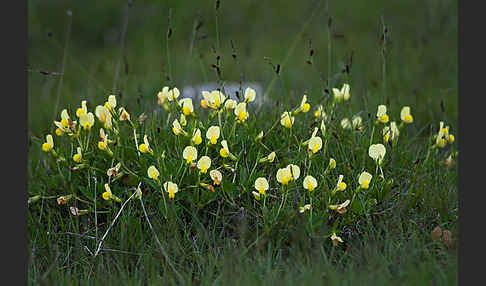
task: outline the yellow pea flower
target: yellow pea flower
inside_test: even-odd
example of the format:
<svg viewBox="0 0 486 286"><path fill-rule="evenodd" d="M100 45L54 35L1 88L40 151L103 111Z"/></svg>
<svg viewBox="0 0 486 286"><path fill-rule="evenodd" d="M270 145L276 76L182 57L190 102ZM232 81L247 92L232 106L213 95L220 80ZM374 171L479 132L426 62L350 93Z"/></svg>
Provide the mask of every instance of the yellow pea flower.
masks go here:
<svg viewBox="0 0 486 286"><path fill-rule="evenodd" d="M314 112L314 117L317 119L319 119L321 116L323 112L323 107L322 105L318 105L315 111Z"/></svg>
<svg viewBox="0 0 486 286"><path fill-rule="evenodd" d="M211 159L207 156L202 156L197 163L197 167L200 171L201 173L205 174L210 167L211 165Z"/></svg>
<svg viewBox="0 0 486 286"><path fill-rule="evenodd" d="M209 139L210 143L214 145L215 144L217 144L217 141L220 136L220 127L218 126L212 126L210 127L209 127L206 133L206 138Z"/></svg>
<svg viewBox="0 0 486 286"><path fill-rule="evenodd" d="M350 204L350 200L346 200L346 201L338 205L329 205L329 209L334 210L336 210L338 213L343 214L346 212L346 207Z"/></svg>
<svg viewBox="0 0 486 286"><path fill-rule="evenodd" d="M400 118L403 122L408 124L413 122L413 117L411 113L410 112L410 106L404 106L400 112Z"/></svg>
<svg viewBox="0 0 486 286"><path fill-rule="evenodd" d="M186 135L186 131L183 130L181 124L180 124L178 119L175 119L173 122L173 126L172 130L173 132L176 136L182 134Z"/></svg>
<svg viewBox="0 0 486 286"><path fill-rule="evenodd" d="M322 139L316 135L309 140L308 147L309 153L310 151L313 155L314 154L319 151L322 147Z"/></svg>
<svg viewBox="0 0 486 286"><path fill-rule="evenodd" d="M156 167L152 165L147 169L147 171L148 177L156 181L158 181L158 178L160 174Z"/></svg>
<svg viewBox="0 0 486 286"><path fill-rule="evenodd" d="M294 122L295 118L296 117L291 116L289 112L287 111L286 111L281 115L281 119L280 121L281 125L285 127L286 128L291 128Z"/></svg>
<svg viewBox="0 0 486 286"><path fill-rule="evenodd" d="M237 101L233 99L227 99L225 102L224 106L226 110L230 110L234 109L237 105Z"/></svg>
<svg viewBox="0 0 486 286"><path fill-rule="evenodd" d="M222 176L221 172L215 169L210 171L210 176L213 181L213 184L216 185L220 185L220 184L222 181Z"/></svg>
<svg viewBox="0 0 486 286"><path fill-rule="evenodd" d="M263 131L259 131L261 132L255 137L255 141L261 141L263 139L264 133Z"/></svg>
<svg viewBox="0 0 486 286"><path fill-rule="evenodd" d="M87 112L87 104L86 106L87 101L85 100L84 99L81 103L81 107L76 110L76 114L79 118L82 114L86 114Z"/></svg>
<svg viewBox="0 0 486 286"><path fill-rule="evenodd" d="M93 113L89 112L90 113L84 113L79 116L79 121L84 130L90 130L93 125L94 127L95 120L94 122L94 117Z"/></svg>
<svg viewBox="0 0 486 286"><path fill-rule="evenodd" d="M231 160L236 161L237 159L237 157L230 152L229 149L228 144L226 140L222 140L224 141L221 141L222 148L220 150L220 154L223 158L230 157Z"/></svg>
<svg viewBox="0 0 486 286"><path fill-rule="evenodd" d="M76 124L76 121L72 121L72 120L69 115L67 109L63 109L61 112L61 121L54 121L54 124L60 129L62 133L72 133L72 130ZM58 133L57 131L56 134Z"/></svg>
<svg viewBox="0 0 486 286"><path fill-rule="evenodd" d="M329 160L329 168L332 169L336 168L336 163L335 159L331 158Z"/></svg>
<svg viewBox="0 0 486 286"><path fill-rule="evenodd" d="M234 112L237 117L237 122L240 123L245 122L248 117L248 113L246 109L246 103L244 102L240 103L239 103L234 110Z"/></svg>
<svg viewBox="0 0 486 286"><path fill-rule="evenodd" d="M254 191L252 191L252 193L254 197L257 201L260 200L261 197L259 193Z"/></svg>
<svg viewBox="0 0 486 286"><path fill-rule="evenodd" d="M105 200L110 200L112 199L118 202L122 202L121 201L118 197L113 194L109 185L110 184L105 183L104 185L105 191L106 192L102 193L102 198Z"/></svg>
<svg viewBox="0 0 486 286"><path fill-rule="evenodd" d="M385 126L383 129L383 139L385 143L388 143L390 139L393 143L399 135L399 130L397 126L395 121L391 121L393 122L390 122L390 126Z"/></svg>
<svg viewBox="0 0 486 286"><path fill-rule="evenodd" d="M360 184L360 188L364 189L368 189L369 187L370 181L371 183L372 176L371 174L365 171L361 173L359 177L358 182Z"/></svg>
<svg viewBox="0 0 486 286"><path fill-rule="evenodd" d="M191 142L195 144L196 145L202 144L201 143L202 141L201 132L199 128L197 128L194 132L192 137Z"/></svg>
<svg viewBox="0 0 486 286"><path fill-rule="evenodd" d="M286 167L290 170L291 178L291 180L297 180L300 176L300 167L296 165L292 164L290 164Z"/></svg>
<svg viewBox="0 0 486 286"><path fill-rule="evenodd" d="M169 87L165 86L161 91L159 91L157 95L158 99L158 104L164 108L166 110L170 109L169 108L167 101L168 101L168 97Z"/></svg>
<svg viewBox="0 0 486 286"><path fill-rule="evenodd" d="M361 130L363 127L362 123L362 119L361 116L355 115L352 119L352 125L353 129L357 130Z"/></svg>
<svg viewBox="0 0 486 286"><path fill-rule="evenodd" d="M318 184L316 179L312 176L309 175L305 177L303 181L303 185L304 189L309 190L307 191L311 192L316 188Z"/></svg>
<svg viewBox="0 0 486 286"><path fill-rule="evenodd" d="M110 110L114 110L115 106L116 108L117 103L115 95L110 95L107 102L105 102L105 107L109 109Z"/></svg>
<svg viewBox="0 0 486 286"><path fill-rule="evenodd" d="M307 95L304 94L299 107L295 112L295 114L302 112L306 113L307 112L310 110L310 105L311 104L307 103Z"/></svg>
<svg viewBox="0 0 486 286"><path fill-rule="evenodd" d="M186 126L187 124L186 116L182 113L180 115L180 119L179 121L182 126Z"/></svg>
<svg viewBox="0 0 486 286"><path fill-rule="evenodd" d="M59 127L57 128L56 128L55 132L57 136L63 136L64 134L64 133Z"/></svg>
<svg viewBox="0 0 486 286"><path fill-rule="evenodd" d="M105 106L98 105L95 109L95 114L101 123L103 123L105 128L110 129L112 129L112 116L108 108Z"/></svg>
<svg viewBox="0 0 486 286"><path fill-rule="evenodd" d="M259 161L259 163L272 162L273 162L276 156L276 153L275 152L271 152L270 154L265 157L261 158Z"/></svg>
<svg viewBox="0 0 486 286"><path fill-rule="evenodd" d="M130 120L130 115L126 110L124 107L120 107L118 112L119 112L120 115L119 118L120 121Z"/></svg>
<svg viewBox="0 0 486 286"><path fill-rule="evenodd" d="M113 167L108 169L107 171L107 175L110 177L112 176L116 176L118 174L119 170L121 167L121 163L119 162L118 164Z"/></svg>
<svg viewBox="0 0 486 286"><path fill-rule="evenodd" d="M277 170L276 177L277 181L283 185L287 185L292 179L292 175L290 169L288 168L281 168Z"/></svg>
<svg viewBox="0 0 486 286"><path fill-rule="evenodd" d="M332 241L335 247L339 246L338 245L338 243L342 243L343 242L342 238L338 236L334 233L333 232L330 238Z"/></svg>
<svg viewBox="0 0 486 286"><path fill-rule="evenodd" d="M413 122L413 117L410 112L410 107L408 106L404 106L401 110L400 117L403 122L407 124L409 124Z"/></svg>
<svg viewBox="0 0 486 286"><path fill-rule="evenodd" d="M307 204L302 207L299 207L299 211L300 213L304 213L306 210L310 210L311 208L311 204Z"/></svg>
<svg viewBox="0 0 486 286"><path fill-rule="evenodd" d="M193 104L191 98L184 98L180 100L179 103L182 107L183 114L186 116L193 114L194 110Z"/></svg>
<svg viewBox="0 0 486 286"><path fill-rule="evenodd" d="M165 182L163 186L164 186L164 190L168 193L169 193L169 199L174 199L175 195L178 191L178 185L170 181L167 182Z"/></svg>
<svg viewBox="0 0 486 286"><path fill-rule="evenodd" d="M381 164L386 153L386 149L384 145L382 144L372 144L371 146L370 144L369 150L368 152L370 157L377 162L378 165L382 165Z"/></svg>
<svg viewBox="0 0 486 286"><path fill-rule="evenodd" d="M265 195L265 191L269 189L269 185L267 179L263 177L260 177L256 179L254 185L255 189L259 192L260 195Z"/></svg>
<svg viewBox="0 0 486 286"><path fill-rule="evenodd" d="M333 88L334 101L339 102L340 102L343 100L347 101L350 99L350 95L349 91L350 87L349 84L343 84L343 86L340 90L336 88Z"/></svg>
<svg viewBox="0 0 486 286"><path fill-rule="evenodd" d="M184 150L183 151L183 157L186 161L189 165L190 164L195 160L197 160L197 149L193 146L186 146Z"/></svg>
<svg viewBox="0 0 486 286"><path fill-rule="evenodd" d="M144 135L144 143L140 144L139 147L140 152L145 153L149 153L153 155L153 151L150 147L150 146L147 135Z"/></svg>
<svg viewBox="0 0 486 286"><path fill-rule="evenodd" d="M178 89L179 88L174 87L173 89L168 90L167 96L167 100L170 102L173 101L177 101L178 96L179 98L180 93Z"/></svg>
<svg viewBox="0 0 486 286"><path fill-rule="evenodd" d="M352 125L351 120L350 122L349 118L343 118L340 123L342 128L345 129L351 129Z"/></svg>
<svg viewBox="0 0 486 286"><path fill-rule="evenodd" d="M46 137L46 142L42 144L42 150L45 152L49 152L54 148L54 144L52 135L50 134L49 133Z"/></svg>
<svg viewBox="0 0 486 286"><path fill-rule="evenodd" d="M337 192L338 191L343 191L345 190L347 186L345 182L343 182L343 181L344 176L343 175L339 175L337 184L333 193Z"/></svg>
<svg viewBox="0 0 486 286"><path fill-rule="evenodd" d="M386 112L387 112L387 109L385 105L379 105L378 108L376 116L379 122L383 123L387 123L389 121L389 117Z"/></svg>
<svg viewBox="0 0 486 286"><path fill-rule="evenodd" d="M253 89L249 87L248 86L245 90L244 97L244 102L246 103L253 102L255 100L256 96L256 91Z"/></svg>
<svg viewBox="0 0 486 286"><path fill-rule="evenodd" d="M82 158L82 151L80 147L77 147L77 153L73 155L73 161L77 162L77 163L81 162Z"/></svg>
<svg viewBox="0 0 486 286"><path fill-rule="evenodd" d="M209 108L214 109L219 109L219 108L221 105L226 99L225 95L220 91L219 90L215 90L210 93L209 94L207 104Z"/></svg>

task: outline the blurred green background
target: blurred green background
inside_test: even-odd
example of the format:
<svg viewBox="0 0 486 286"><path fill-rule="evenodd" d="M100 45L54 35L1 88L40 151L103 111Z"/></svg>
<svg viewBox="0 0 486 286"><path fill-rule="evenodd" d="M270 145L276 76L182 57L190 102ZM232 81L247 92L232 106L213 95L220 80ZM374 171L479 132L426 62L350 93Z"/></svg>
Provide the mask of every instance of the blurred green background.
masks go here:
<svg viewBox="0 0 486 286"><path fill-rule="evenodd" d="M266 89L275 74L265 57L271 59L272 64L284 64L270 96L276 99L288 98L297 103L305 91L313 103L322 99L328 72L328 25L327 7L332 18L331 63L334 86L340 87L345 80L351 84L352 114L361 111L375 113L377 104L384 103L382 84L383 76L382 44L380 40L384 23L387 28L386 85L390 112L397 120L401 106L410 105L416 121L417 130L427 124L445 120L455 128L457 124L458 80L458 54L457 1L438 0L420 1L279 1L221 0L218 12L219 35L222 77L227 81L257 81ZM123 94L118 102L136 115L143 111L149 111L156 103L156 94L163 86L171 84L179 87L218 79L212 66L217 60L212 48L217 48L215 0L185 1L131 1L129 6L127 1L28 0L28 126L30 135L41 137L54 130L52 120L66 107L73 109L84 99L88 99L88 108L92 110L112 93L116 76L117 81L115 94ZM172 36L169 41L172 83L165 79L169 69L167 62L167 36L169 9L171 13ZM349 76L344 75L341 71L352 55L352 63ZM313 65L305 63L309 58L309 39L314 50ZM61 76L41 72L61 72L65 56L64 75L60 86ZM233 60L231 40L237 55L237 61ZM122 49L120 44L125 24L126 29ZM194 27L201 22L201 26L194 35ZM442 98L444 111L439 107Z"/></svg>

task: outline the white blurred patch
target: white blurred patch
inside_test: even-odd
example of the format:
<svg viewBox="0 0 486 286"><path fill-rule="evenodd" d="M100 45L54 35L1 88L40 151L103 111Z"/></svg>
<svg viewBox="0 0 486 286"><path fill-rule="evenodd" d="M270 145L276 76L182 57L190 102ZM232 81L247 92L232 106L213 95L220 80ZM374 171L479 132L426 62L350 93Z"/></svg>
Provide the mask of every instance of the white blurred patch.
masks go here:
<svg viewBox="0 0 486 286"><path fill-rule="evenodd" d="M263 101L263 88L259 83L255 82L243 82L240 87L240 82L226 82L224 86L222 91L224 95L230 98L238 100L236 92L240 93L240 98L244 101L244 93L247 87L254 89L256 93L256 97L254 102L251 104L260 105ZM219 88L218 82L207 82L209 83L198 84L190 86L183 86L180 98L192 98L194 102L199 102L202 98L202 91L206 91L210 92Z"/></svg>

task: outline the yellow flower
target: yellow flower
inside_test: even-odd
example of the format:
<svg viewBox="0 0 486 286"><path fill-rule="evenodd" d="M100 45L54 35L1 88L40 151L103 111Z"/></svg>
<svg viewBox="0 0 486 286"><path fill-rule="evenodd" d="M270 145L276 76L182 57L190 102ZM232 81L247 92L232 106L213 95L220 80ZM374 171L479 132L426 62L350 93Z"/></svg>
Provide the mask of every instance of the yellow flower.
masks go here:
<svg viewBox="0 0 486 286"><path fill-rule="evenodd" d="M173 89L169 90L168 91L167 95L167 99L169 102L174 101L176 101L180 94L179 90L175 87Z"/></svg>
<svg viewBox="0 0 486 286"><path fill-rule="evenodd" d="M202 156L197 163L197 167L200 171L201 173L205 174L210 167L211 165L211 159L207 156Z"/></svg>
<svg viewBox="0 0 486 286"><path fill-rule="evenodd" d="M314 154L315 153L319 151L322 147L322 139L316 135L309 140L308 146L308 150Z"/></svg>
<svg viewBox="0 0 486 286"><path fill-rule="evenodd" d="M53 139L51 134L48 134L46 137L46 142L42 144L42 150L45 152L49 152L54 148L54 144Z"/></svg>
<svg viewBox="0 0 486 286"><path fill-rule="evenodd" d="M403 122L408 124L413 122L413 118L410 112L410 107L408 106L404 106L401 110L400 117Z"/></svg>
<svg viewBox="0 0 486 286"><path fill-rule="evenodd" d="M178 119L175 119L172 124L173 126L172 130L175 135L186 134L186 133L182 128L182 127L179 122Z"/></svg>
<svg viewBox="0 0 486 286"><path fill-rule="evenodd" d="M140 144L139 147L140 152L144 153L148 153L153 154L153 150L150 147L150 146L147 135L144 135L144 143Z"/></svg>
<svg viewBox="0 0 486 286"><path fill-rule="evenodd" d="M303 181L303 185L304 189L305 189L311 192L317 187L317 180L312 176L309 175L305 177Z"/></svg>
<svg viewBox="0 0 486 286"><path fill-rule="evenodd" d="M105 191L106 192L102 193L102 198L105 200L110 200L112 199L118 202L122 201L112 193L110 186L106 183L104 185Z"/></svg>
<svg viewBox="0 0 486 286"><path fill-rule="evenodd" d="M221 172L215 169L210 171L210 176L213 181L214 185L218 185L220 184L222 180L222 176Z"/></svg>
<svg viewBox="0 0 486 286"><path fill-rule="evenodd" d="M130 120L130 114L126 111L124 107L120 107L119 110L120 115L119 120L122 121L126 120Z"/></svg>
<svg viewBox="0 0 486 286"><path fill-rule="evenodd" d="M347 118L343 118L345 119L342 119L340 123L342 128L345 129L351 129L352 125L350 120Z"/></svg>
<svg viewBox="0 0 486 286"><path fill-rule="evenodd" d="M167 105L168 95L169 87L165 86L161 91L159 91L157 95L158 99L158 104L164 108L166 110L170 109L169 108L168 103Z"/></svg>
<svg viewBox="0 0 486 286"><path fill-rule="evenodd" d="M245 90L244 97L244 102L246 103L253 102L255 100L256 96L256 91L253 89L249 87L248 86Z"/></svg>
<svg viewBox="0 0 486 286"><path fill-rule="evenodd" d="M259 192L260 195L264 195L265 193L265 191L269 189L269 185L267 179L263 177L260 177L256 179L254 185L255 189Z"/></svg>
<svg viewBox="0 0 486 286"><path fill-rule="evenodd" d="M255 138L255 141L261 141L263 139L264 133L262 130Z"/></svg>
<svg viewBox="0 0 486 286"><path fill-rule="evenodd" d="M337 209L336 209L338 213L343 214L346 212L346 207L349 205L350 201L351 200L346 200L346 201L339 205L338 205Z"/></svg>
<svg viewBox="0 0 486 286"><path fill-rule="evenodd" d="M362 118L360 116L356 115L352 118L352 125L353 129L361 130L363 128L362 123Z"/></svg>
<svg viewBox="0 0 486 286"><path fill-rule="evenodd" d="M448 135L447 140L450 141L448 142L452 144L454 142L455 138L453 134L449 134L449 137Z"/></svg>
<svg viewBox="0 0 486 286"><path fill-rule="evenodd" d="M147 171L148 177L152 179L157 181L160 174L156 167L152 165L147 169Z"/></svg>
<svg viewBox="0 0 486 286"><path fill-rule="evenodd" d="M318 105L315 111L314 112L314 117L318 119L320 118L322 113L323 113L323 107L322 105Z"/></svg>
<svg viewBox="0 0 486 286"><path fill-rule="evenodd" d="M179 103L182 107L183 114L186 116L187 116L191 115L194 111L193 103L191 98L184 98L180 100Z"/></svg>
<svg viewBox="0 0 486 286"><path fill-rule="evenodd" d="M107 172L107 174L109 177L114 176L118 174L119 170L121 167L121 163L119 162L118 164L113 167L108 169Z"/></svg>
<svg viewBox="0 0 486 286"><path fill-rule="evenodd" d="M135 198L140 199L142 198L142 191L140 187L137 187L136 192L135 190L136 194L134 196Z"/></svg>
<svg viewBox="0 0 486 286"><path fill-rule="evenodd" d="M104 106L98 105L95 109L95 114L101 123L103 123L105 128L110 129L112 128L112 116L108 108Z"/></svg>
<svg viewBox="0 0 486 286"><path fill-rule="evenodd" d="M283 185L287 185L291 180L292 179L292 175L290 169L288 168L280 168L279 170L278 168L276 175L277 181Z"/></svg>
<svg viewBox="0 0 486 286"><path fill-rule="evenodd" d="M76 122L77 121L72 121L68 113L67 109L63 109L61 112L61 121L54 121L54 124L64 133L71 133L71 127L75 126Z"/></svg>
<svg viewBox="0 0 486 286"><path fill-rule="evenodd" d="M389 140L392 140L392 142L396 139L394 138L398 138L399 134L399 129L398 129L395 121L391 121L393 122L390 122L390 127L386 126L383 129L383 138L385 143L388 143Z"/></svg>
<svg viewBox="0 0 486 286"><path fill-rule="evenodd" d="M201 132L199 128L195 130L191 140L195 145L197 145L201 144L202 141Z"/></svg>
<svg viewBox="0 0 486 286"><path fill-rule="evenodd" d="M178 188L177 184L174 183L170 181L166 182L165 182L163 186L165 191L169 193L169 199L174 199L176 193L178 192Z"/></svg>
<svg viewBox="0 0 486 286"><path fill-rule="evenodd" d="M237 104L237 101L233 99L227 99L225 102L224 107L225 105L226 110L230 110L235 108Z"/></svg>
<svg viewBox="0 0 486 286"><path fill-rule="evenodd" d="M57 136L63 136L64 134L64 133L60 128L56 128L55 132Z"/></svg>
<svg viewBox="0 0 486 286"><path fill-rule="evenodd" d="M73 155L73 160L78 163L81 162L82 158L82 151L80 147L77 147L77 153Z"/></svg>
<svg viewBox="0 0 486 286"><path fill-rule="evenodd" d="M276 153L275 152L271 152L267 157L268 162L273 162L276 156Z"/></svg>
<svg viewBox="0 0 486 286"><path fill-rule="evenodd" d="M221 105L226 99L225 95L220 91L219 90L215 90L211 92L207 98L207 102L206 103L209 108L215 109L219 109L219 108Z"/></svg>
<svg viewBox="0 0 486 286"><path fill-rule="evenodd" d="M79 116L79 121L84 130L90 130L93 125L94 127L95 120L94 122L94 117L93 113L89 112L90 113L84 113Z"/></svg>
<svg viewBox="0 0 486 286"><path fill-rule="evenodd" d="M217 141L220 135L220 127L218 126L212 126L210 127L209 127L206 133L206 138L209 139L210 143L214 145L215 144L217 144Z"/></svg>
<svg viewBox="0 0 486 286"><path fill-rule="evenodd" d="M286 167L290 170L291 175L291 179L293 180L297 180L300 176L300 167L296 165L292 164L290 164Z"/></svg>
<svg viewBox="0 0 486 286"><path fill-rule="evenodd" d="M258 192L252 191L252 193L254 197L257 201L260 200L260 194Z"/></svg>
<svg viewBox="0 0 486 286"><path fill-rule="evenodd" d="M333 232L330 238L332 241L335 247L339 246L338 245L338 243L342 243L344 241L341 239L342 238L338 236L334 233Z"/></svg>
<svg viewBox="0 0 486 286"><path fill-rule="evenodd" d="M365 171L360 174L358 182L359 183L361 188L366 189L370 188L369 187L370 181L371 183L372 176L371 174Z"/></svg>
<svg viewBox="0 0 486 286"><path fill-rule="evenodd" d="M86 100L83 100L81 104L81 107L76 110L76 114L79 118L82 114L86 114L87 113L87 109Z"/></svg>
<svg viewBox="0 0 486 286"><path fill-rule="evenodd" d="M370 144L369 150L368 152L370 157L374 160L380 165L386 153L386 149L384 145L382 144L372 144L371 146Z"/></svg>
<svg viewBox="0 0 486 286"><path fill-rule="evenodd" d="M183 157L186 161L189 165L190 164L195 160L197 160L197 150L195 147L191 146L186 146L184 150L183 151Z"/></svg>
<svg viewBox="0 0 486 286"><path fill-rule="evenodd" d="M246 109L246 103L244 102L240 103L239 103L234 110L235 115L237 116L237 122L241 123L245 121L248 117L248 113Z"/></svg>
<svg viewBox="0 0 486 286"><path fill-rule="evenodd" d="M343 175L339 175L337 184L335 190L338 191L343 191L345 190L347 186L345 182L342 181L344 177Z"/></svg>
<svg viewBox="0 0 486 286"><path fill-rule="evenodd" d="M305 113L309 111L310 109L310 105L311 104L307 103L307 95L304 94L299 107L297 113L299 113L301 111Z"/></svg>
<svg viewBox="0 0 486 286"><path fill-rule="evenodd" d="M311 209L311 205L309 204L304 205L303 207L299 207L299 211L300 213L304 213L306 210L310 210Z"/></svg>
<svg viewBox="0 0 486 286"><path fill-rule="evenodd" d="M109 109L110 110L114 110L115 106L116 108L117 103L115 95L110 95L107 102L105 102L105 107Z"/></svg>
<svg viewBox="0 0 486 286"><path fill-rule="evenodd" d="M350 90L349 84L343 84L343 86L340 90L336 88L331 89L333 90L334 100L337 102L339 102L343 100L347 101L350 97L349 88Z"/></svg>
<svg viewBox="0 0 486 286"><path fill-rule="evenodd" d="M181 113L180 116L180 120L179 120L181 125L184 126L188 125L187 124L186 116L185 115Z"/></svg>
<svg viewBox="0 0 486 286"><path fill-rule="evenodd" d="M386 106L384 105L379 105L378 108L376 116L379 122L383 123L387 123L389 120L389 116L386 114L387 110Z"/></svg>
<svg viewBox="0 0 486 286"><path fill-rule="evenodd" d="M332 169L336 168L336 163L335 159L331 158L330 157L329 164L330 169Z"/></svg>
<svg viewBox="0 0 486 286"><path fill-rule="evenodd" d="M281 115L281 119L280 121L281 125L285 127L286 128L291 128L294 122L295 118L293 116L292 117L288 111L286 111Z"/></svg>
<svg viewBox="0 0 486 286"><path fill-rule="evenodd" d="M228 141L224 140L221 142L222 148L220 150L220 155L224 158L228 157L230 152L228 146L227 142Z"/></svg>

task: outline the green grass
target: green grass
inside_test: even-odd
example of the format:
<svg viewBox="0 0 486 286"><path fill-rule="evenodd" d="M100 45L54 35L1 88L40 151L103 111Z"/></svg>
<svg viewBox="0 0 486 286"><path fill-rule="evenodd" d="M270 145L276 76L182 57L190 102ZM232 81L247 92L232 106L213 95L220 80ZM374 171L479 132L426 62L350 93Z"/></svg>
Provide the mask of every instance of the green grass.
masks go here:
<svg viewBox="0 0 486 286"><path fill-rule="evenodd" d="M29 68L37 70L60 71L67 23L62 4L74 11L58 108L54 109L60 76L45 76L37 72L29 72L29 136L28 195L53 196L29 204L28 218L29 250L28 284L105 284L114 285L157 284L283 284L380 285L457 285L457 242L458 232L457 163L450 168L440 164L457 147L457 142L431 154L425 164L428 140L438 129L440 119L450 125L452 133L457 134L457 38L456 7L453 2L431 1L425 3L409 1L398 6L377 1L358 4L330 3L334 33L343 33L346 37L333 39L331 71L335 76L332 87L341 87L343 82L351 83L351 100L338 105L334 118L326 126L327 149L314 154L311 166L304 147L296 145L278 122L281 112L299 104L303 93L308 94L311 112L297 115L293 135L300 141L309 139L314 128L313 109L320 103L330 107L330 99L323 92L328 66L325 2L288 3L288 7L273 7L270 3L222 2L218 19L224 80L258 80L267 89L275 74L263 57L284 65L269 95L274 101L260 112L250 103L248 127L237 125L235 137L230 140L230 148L239 158L235 174L225 169L223 183L213 194L201 188L201 198L210 202L201 208L195 205L189 186L196 183L196 176L183 165L181 153L188 141L172 135L172 122L157 104L156 93L168 83L166 79L165 48L168 6L147 2L136 2L129 15L124 53L129 70L126 74L123 59L117 89L123 93L117 104L127 108L134 120L144 111L149 117L136 129L141 138L146 132L157 156L137 157L130 127L122 122L116 156L124 153L124 162L142 179L126 176L111 184L113 192L125 201L132 193L126 190L142 181L143 202L154 231L170 260L162 253L148 224L139 200L129 201L109 232L98 256L92 257L100 240L120 208L120 203L102 200L103 185L107 180L106 169L116 163L96 146L99 123L93 128L89 152L83 156L101 172L86 169L70 171L74 146L68 138L54 136L56 151L69 159L58 166L52 156L40 150L47 133L54 134L53 117L58 121L61 109L68 108L73 118L81 100L88 100L89 112L104 102L112 89L119 48L117 41L99 45L102 27L121 26L123 6L114 1L96 9L73 2L47 4L30 0L29 12ZM171 1L173 36L170 41L172 76L175 86L218 79L209 65L216 62L210 46L216 44L214 2L209 0L196 7L182 1ZM392 120L398 121L401 106L410 105L415 122L401 129L397 145L388 146L383 171L388 184L380 180L373 161L367 155L377 104L386 104ZM341 203L357 185L358 176L363 169L373 174L372 187L360 198L364 201L377 200L377 204L361 209L350 207L344 216L327 211L319 197L334 188L338 174L343 174L349 188L339 196ZM291 163L301 166L301 176L292 188L286 205L275 220L263 223L261 203L254 200L251 194L256 177L266 176L270 184L267 218L275 218L280 199L280 188L275 178L276 170ZM146 168L153 164L159 168L163 181L170 178L181 187L174 202L169 202L169 219L164 219L165 209L160 188L147 178ZM303 204L302 178L308 174L315 176L320 185L315 191L312 224L308 212L300 214L297 208ZM383 64L379 39L382 16L391 32L387 49L385 91L383 87ZM188 52L196 13L199 9L204 23L201 33L209 36L195 45L193 55ZM451 231L455 242L450 249L431 239L430 233L437 224ZM340 120L358 113L363 117L364 131L342 130ZM267 155L271 149L277 152L277 162L261 164L252 172L257 157ZM355 51L349 76L338 72L351 51ZM72 193L88 203L73 199L66 205L58 205L55 197ZM223 164L216 148L208 148L214 168ZM90 214L74 217L68 211L71 205L90 210ZM312 66L306 64L309 37L316 51ZM334 248L328 236L336 230L345 242ZM337 168L323 176L330 156L337 160ZM252 140L261 129L265 132L264 143L269 150ZM229 136L233 120L223 118L223 135ZM232 61L230 39L236 43L238 62ZM381 143L381 125L375 129L373 143ZM204 110L202 132L210 125ZM309 26L300 34L304 20L311 18ZM93 209L95 197L98 212L95 220ZM54 31L51 38L45 38L46 31ZM222 190L237 203L222 196ZM350 14L350 8L361 13ZM199 62L198 53L205 54ZM295 50L289 52L295 40ZM441 99L446 107L441 111ZM201 156L204 144L198 148ZM154 115L154 108L162 111Z"/></svg>

